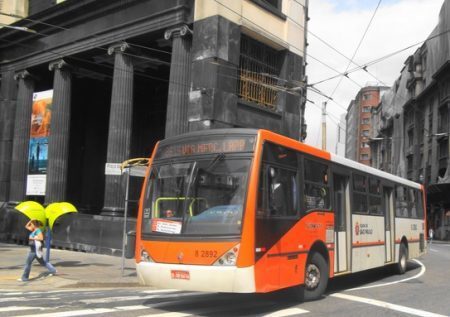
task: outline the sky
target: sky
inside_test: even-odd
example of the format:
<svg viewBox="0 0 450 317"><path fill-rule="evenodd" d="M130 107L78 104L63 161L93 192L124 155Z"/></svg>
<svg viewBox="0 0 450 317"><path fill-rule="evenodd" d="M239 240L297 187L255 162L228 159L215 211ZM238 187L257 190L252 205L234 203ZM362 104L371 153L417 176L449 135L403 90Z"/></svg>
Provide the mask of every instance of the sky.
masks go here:
<svg viewBox="0 0 450 317"><path fill-rule="evenodd" d="M353 55L373 15L380 0L309 0L308 44L306 60L308 64L306 71L308 78L308 84L313 84L336 75L336 70L342 73L346 70L349 60L343 57L329 47L331 46L350 59ZM359 65L362 65L426 39L438 23L439 12L444 0L382 0L380 5L353 61ZM413 53L419 46L410 49L387 59L368 68L369 74L361 70L348 75L353 81L344 77L338 87L339 78L314 85L318 89L335 100L327 102L327 150L335 153L338 130L338 121L358 92L363 86L378 84L392 86L393 82L398 78L406 58ZM327 99L308 89L305 116L308 127L306 143L315 146L321 147L321 104ZM329 46L326 45L312 35L317 36L329 45ZM350 69L354 68L356 64L351 64Z"/></svg>

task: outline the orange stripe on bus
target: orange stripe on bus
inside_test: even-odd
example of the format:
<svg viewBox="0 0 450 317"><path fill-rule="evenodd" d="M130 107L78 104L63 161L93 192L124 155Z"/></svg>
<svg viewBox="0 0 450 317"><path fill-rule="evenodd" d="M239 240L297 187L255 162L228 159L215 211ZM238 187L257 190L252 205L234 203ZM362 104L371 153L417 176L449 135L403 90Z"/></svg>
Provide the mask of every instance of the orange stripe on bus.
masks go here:
<svg viewBox="0 0 450 317"><path fill-rule="evenodd" d="M385 245L385 241L376 241L372 242L357 242L352 244L353 247L365 247L378 246Z"/></svg>
<svg viewBox="0 0 450 317"><path fill-rule="evenodd" d="M299 142L293 139L275 133L267 130L260 130L259 135L265 140L273 142L277 144L291 148L311 155L330 161L331 160L331 156L329 152L310 146L304 143Z"/></svg>

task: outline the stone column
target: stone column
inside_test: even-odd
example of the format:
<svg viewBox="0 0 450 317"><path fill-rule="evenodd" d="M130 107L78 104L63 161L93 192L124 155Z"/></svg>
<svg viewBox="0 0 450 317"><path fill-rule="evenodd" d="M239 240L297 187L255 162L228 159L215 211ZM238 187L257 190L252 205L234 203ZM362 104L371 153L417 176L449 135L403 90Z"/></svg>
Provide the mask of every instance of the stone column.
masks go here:
<svg viewBox="0 0 450 317"><path fill-rule="evenodd" d="M15 78L18 82L18 87L17 104L15 117L13 143L10 185L9 201L12 203L20 202L24 200L26 196L26 186L28 162L29 142L30 136L31 122L32 106L34 87L34 81L26 70L16 74Z"/></svg>
<svg viewBox="0 0 450 317"><path fill-rule="evenodd" d="M172 51L169 88L167 107L167 113L165 137L168 137L184 133L188 131L187 110L189 101L188 97L191 78L191 66L192 61L191 50L192 42L189 36L193 32L185 25L167 30L164 36L166 40L172 39Z"/></svg>
<svg viewBox="0 0 450 317"><path fill-rule="evenodd" d="M122 163L124 160L129 159L132 128L133 96L133 76L134 70L131 58L123 53L130 47L125 43L121 43L111 46L108 50L109 56L114 54L115 60L114 67L112 91L109 126L107 152L107 163ZM105 182L105 191L103 215L121 215L124 208L124 194L120 184L120 176L110 175L106 175Z"/></svg>
<svg viewBox="0 0 450 317"><path fill-rule="evenodd" d="M14 78L14 71L7 71L2 74L2 83L0 93L0 204L3 202L8 201L9 195L10 177L12 148L16 105L17 89L17 84Z"/></svg>
<svg viewBox="0 0 450 317"><path fill-rule="evenodd" d="M67 183L70 129L71 99L71 75L68 64L66 64L64 60L60 59L49 64L49 70L54 71L53 94L52 109L51 130L48 143L48 163L46 185L46 190L45 203L48 204L55 202L66 201Z"/></svg>

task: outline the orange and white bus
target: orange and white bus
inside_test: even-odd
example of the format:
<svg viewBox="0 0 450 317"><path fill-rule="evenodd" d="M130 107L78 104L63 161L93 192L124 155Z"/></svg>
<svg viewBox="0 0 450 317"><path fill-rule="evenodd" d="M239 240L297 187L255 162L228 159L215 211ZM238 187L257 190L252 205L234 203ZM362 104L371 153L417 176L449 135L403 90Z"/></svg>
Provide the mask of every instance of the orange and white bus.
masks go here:
<svg viewBox="0 0 450 317"><path fill-rule="evenodd" d="M425 199L423 186L418 184L318 149L266 130L228 129L194 132L160 141L154 149L141 196L136 235L136 264L140 284L163 288L217 292L264 293L291 287L300 291L305 300L318 299L325 290L329 278L387 265L394 265L400 273L405 273L408 260L425 253Z"/></svg>

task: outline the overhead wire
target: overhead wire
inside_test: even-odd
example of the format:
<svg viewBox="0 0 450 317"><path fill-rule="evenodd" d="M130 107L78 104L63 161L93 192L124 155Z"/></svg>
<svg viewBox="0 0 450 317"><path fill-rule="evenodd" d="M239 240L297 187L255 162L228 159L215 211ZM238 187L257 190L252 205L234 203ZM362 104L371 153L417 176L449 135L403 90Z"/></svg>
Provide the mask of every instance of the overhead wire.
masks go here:
<svg viewBox="0 0 450 317"><path fill-rule="evenodd" d="M42 21L16 16L16 17L24 19L34 23L39 23L48 26L65 30L71 30L67 28L47 23ZM170 56L171 52L160 50L137 44L126 41L127 44L149 50L169 54ZM171 82L169 80L159 77L151 76L141 73L133 72L140 76L146 77L151 79L160 80L167 82ZM316 93L320 94L330 100L336 104L345 111L347 111L347 109L338 103L330 97L325 95L321 92L319 90L315 91L310 89L312 91ZM362 66L358 66L347 73L352 72L361 69L366 68L373 63L378 62L378 59ZM323 64L334 71L339 73L339 71L331 67L325 63L308 54L307 56L312 58ZM240 14L216 0L215 1L219 4L223 6L236 14L241 17L248 20L248 19L244 17ZM140 58L144 59L147 57L140 56L135 54L125 53L125 55L129 55L136 58ZM81 59L71 56L68 58L74 59L78 59L89 63L98 64L85 59ZM426 40L430 40L435 37L440 36L450 31L449 29L448 31L440 33L433 37ZM291 93L293 93L284 87L278 87L278 89ZM387 58L395 54L400 51L398 51L381 58ZM314 36L325 43L324 41L317 36L311 32L310 33ZM408 49L418 44L414 44L402 50ZM114 69L114 65L110 67L106 65L102 66L105 67ZM107 50L106 48L100 47L96 47L100 49ZM330 45L327 45L334 50L339 52ZM40 35L45 36L49 36L46 34L40 33ZM298 49L304 53L304 51L294 46L294 48ZM148 59L149 61L154 62L154 59ZM2 12L0 14L5 15L9 15ZM60 54L59 58L60 57L67 57ZM275 77L280 80L286 80L276 77ZM160 60L160 64L165 62ZM2 39L3 41L12 42L6 40ZM267 85L273 87L276 85ZM171 63L166 62L167 65ZM233 78L238 79L237 76ZM338 76L334 76L335 79ZM181 84L180 82L175 84ZM312 86L318 83L310 85ZM292 18L291 20L295 22ZM300 24L296 23L302 27ZM418 43L423 43L423 41ZM101 74L105 76L107 75ZM344 74L340 74L339 76ZM282 40L281 38L278 39ZM356 63L353 64L357 65Z"/></svg>
<svg viewBox="0 0 450 317"><path fill-rule="evenodd" d="M354 59L360 48L367 34L370 27L381 4L382 0L379 0L377 5L371 18L359 42L344 72L346 78L348 76L347 72ZM336 91L340 85L344 77L342 76L341 76L337 84L329 97L333 97Z"/></svg>
<svg viewBox="0 0 450 317"><path fill-rule="evenodd" d="M356 66L361 67L361 69L368 73L368 74L378 82L384 85L384 86L388 86L388 85L374 75L366 68L364 68L353 60L348 57L343 53L340 51L335 47L314 33L308 28L306 28L291 17L287 15L287 19L291 21L296 25L303 29L304 30L309 34L310 34L335 52L349 61ZM292 0L296 3L302 6L304 6L304 5L295 0Z"/></svg>

